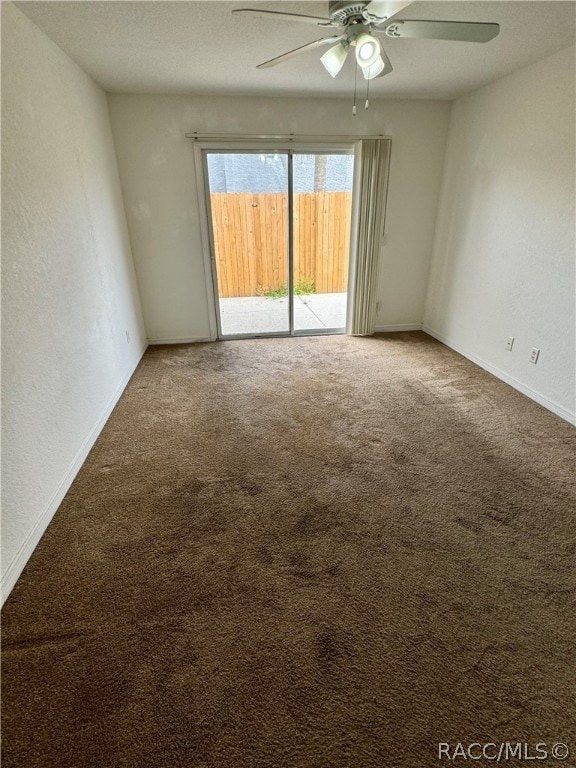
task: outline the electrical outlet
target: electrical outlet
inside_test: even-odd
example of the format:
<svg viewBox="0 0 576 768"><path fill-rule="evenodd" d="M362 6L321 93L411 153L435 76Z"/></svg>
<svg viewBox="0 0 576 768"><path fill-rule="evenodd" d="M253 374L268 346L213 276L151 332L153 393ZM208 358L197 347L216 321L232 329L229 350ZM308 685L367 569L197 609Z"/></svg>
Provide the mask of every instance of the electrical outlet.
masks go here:
<svg viewBox="0 0 576 768"><path fill-rule="evenodd" d="M375 306L376 311L376 315L379 315L381 304L381 302L379 301L376 302L376 308Z"/></svg>
<svg viewBox="0 0 576 768"><path fill-rule="evenodd" d="M529 359L530 364L531 363L536 364L538 360L540 350L537 348L532 348Z"/></svg>
<svg viewBox="0 0 576 768"><path fill-rule="evenodd" d="M511 351L513 347L514 339L514 337L508 337L506 343L505 348L507 351Z"/></svg>
<svg viewBox="0 0 576 768"><path fill-rule="evenodd" d="M126 336L126 340L129 345L130 343L130 334L128 330L125 331Z"/></svg>

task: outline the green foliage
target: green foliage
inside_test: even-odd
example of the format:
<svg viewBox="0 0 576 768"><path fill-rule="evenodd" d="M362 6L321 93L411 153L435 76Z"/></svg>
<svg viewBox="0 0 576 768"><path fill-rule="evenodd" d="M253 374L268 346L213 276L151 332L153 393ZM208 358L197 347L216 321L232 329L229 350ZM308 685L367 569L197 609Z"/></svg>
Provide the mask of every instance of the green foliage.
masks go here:
<svg viewBox="0 0 576 768"><path fill-rule="evenodd" d="M315 283L313 278L301 278L294 287L294 291L295 295L308 295L316 293L316 288Z"/></svg>
<svg viewBox="0 0 576 768"><path fill-rule="evenodd" d="M278 287L274 289L269 289L264 291L263 294L266 298L281 298L287 296L287 288L286 284L283 284Z"/></svg>
<svg viewBox="0 0 576 768"><path fill-rule="evenodd" d="M313 278L301 278L294 286L294 295L308 295L316 293L316 286ZM282 284L276 288L264 291L263 295L268 298L280 298L288 296L288 289L286 284Z"/></svg>

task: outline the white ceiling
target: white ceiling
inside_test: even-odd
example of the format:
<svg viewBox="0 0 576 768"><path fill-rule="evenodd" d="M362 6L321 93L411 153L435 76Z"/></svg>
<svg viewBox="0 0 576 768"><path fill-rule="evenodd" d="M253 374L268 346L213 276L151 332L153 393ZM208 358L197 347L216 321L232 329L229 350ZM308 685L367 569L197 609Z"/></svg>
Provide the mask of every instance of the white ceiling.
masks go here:
<svg viewBox="0 0 576 768"><path fill-rule="evenodd" d="M354 84L354 64L349 60L336 80L329 76L318 60L323 50L310 52L271 69L256 70L256 64L306 43L335 33L330 27L327 32L312 25L247 18L231 15L232 8L250 7L327 16L328 0L259 2L255 0L192 2L187 0L163 1L128 1L88 0L60 2L27 0L15 4L107 91L238 95L349 96ZM399 14L397 18L458 20L498 22L502 28L499 36L487 44L381 38L395 71L371 83L371 97L452 99L575 43L575 1L549 0L545 2L510 0L472 2L418 0Z"/></svg>

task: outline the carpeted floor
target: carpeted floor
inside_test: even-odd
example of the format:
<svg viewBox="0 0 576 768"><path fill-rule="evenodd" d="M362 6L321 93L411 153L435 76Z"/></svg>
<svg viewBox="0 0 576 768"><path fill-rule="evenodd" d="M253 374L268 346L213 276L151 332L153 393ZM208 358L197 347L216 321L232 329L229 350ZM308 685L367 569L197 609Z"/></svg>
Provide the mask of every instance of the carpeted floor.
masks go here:
<svg viewBox="0 0 576 768"><path fill-rule="evenodd" d="M3 611L3 768L427 768L438 764L438 742L571 742L572 757L559 765L576 765L575 429L422 333L406 333L362 339L341 336L247 341L149 349L145 357L12 594Z"/></svg>

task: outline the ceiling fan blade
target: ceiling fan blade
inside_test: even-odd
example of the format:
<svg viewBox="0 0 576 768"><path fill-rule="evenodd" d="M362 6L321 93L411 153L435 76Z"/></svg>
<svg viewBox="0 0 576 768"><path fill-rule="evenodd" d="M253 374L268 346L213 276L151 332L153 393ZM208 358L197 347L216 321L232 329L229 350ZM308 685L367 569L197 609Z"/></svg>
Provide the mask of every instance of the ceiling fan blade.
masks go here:
<svg viewBox="0 0 576 768"><path fill-rule="evenodd" d="M301 22L323 26L343 26L335 23L329 18L318 17L306 15L274 11L245 8L246 9L236 9L232 10L232 14L242 14L242 15L274 20L273 19Z"/></svg>
<svg viewBox="0 0 576 768"><path fill-rule="evenodd" d="M383 21L392 17L411 4L412 0L372 0L364 9L364 14L368 14L376 19L377 24L379 20Z"/></svg>
<svg viewBox="0 0 576 768"><path fill-rule="evenodd" d="M484 43L489 41L498 35L500 30L499 24L494 23L436 21L397 20L385 27L385 33L392 38L409 38L449 40Z"/></svg>
<svg viewBox="0 0 576 768"><path fill-rule="evenodd" d="M257 68L266 68L271 67L297 56L307 51L315 49L322 46L334 44L346 38L346 35L337 35L332 37L319 39L319 40L309 43L292 50L272 59L257 65Z"/></svg>

